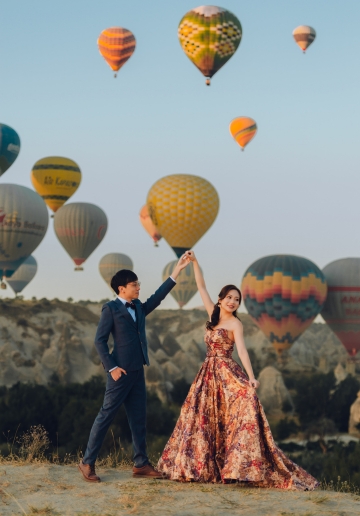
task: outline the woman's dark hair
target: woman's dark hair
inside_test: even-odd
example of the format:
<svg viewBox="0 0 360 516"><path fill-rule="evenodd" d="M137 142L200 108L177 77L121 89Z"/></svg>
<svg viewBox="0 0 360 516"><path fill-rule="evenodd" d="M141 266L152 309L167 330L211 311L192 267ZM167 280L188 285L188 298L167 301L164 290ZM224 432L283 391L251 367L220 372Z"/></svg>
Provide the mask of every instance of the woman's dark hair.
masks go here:
<svg viewBox="0 0 360 516"><path fill-rule="evenodd" d="M218 325L220 316L220 308L219 303L214 305L214 309L211 315L210 321L207 321L206 325L206 329L212 330ZM223 300L231 290L236 290L239 294L239 305L241 302L242 297L240 289L234 285L230 284L223 287L218 295L219 301ZM236 310L232 313L234 317L238 318Z"/></svg>
<svg viewBox="0 0 360 516"><path fill-rule="evenodd" d="M123 269L119 271L112 277L110 284L116 295L120 294L119 293L119 288L120 286L124 286L124 288L127 284L138 280L137 276L133 271L125 269Z"/></svg>

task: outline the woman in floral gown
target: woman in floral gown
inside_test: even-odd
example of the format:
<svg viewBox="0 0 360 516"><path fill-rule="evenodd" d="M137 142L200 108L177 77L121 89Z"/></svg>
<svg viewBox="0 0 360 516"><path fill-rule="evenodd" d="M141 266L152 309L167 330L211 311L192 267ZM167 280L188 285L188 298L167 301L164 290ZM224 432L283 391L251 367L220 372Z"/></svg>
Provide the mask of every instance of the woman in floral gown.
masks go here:
<svg viewBox="0 0 360 516"><path fill-rule="evenodd" d="M258 487L269 487L293 490L311 490L318 486L316 479L290 460L275 444L263 409L255 390L260 384L255 378L244 342L242 325L236 314L241 301L241 293L235 285L226 285L221 291L216 305L211 301L199 265L192 250L187 253L193 263L197 285L210 319L206 326L205 340L207 347L206 358L192 385L182 408L179 419L156 467L169 479L181 481L220 482L226 483L234 481L245 482ZM247 374L243 370L232 358L234 343Z"/></svg>

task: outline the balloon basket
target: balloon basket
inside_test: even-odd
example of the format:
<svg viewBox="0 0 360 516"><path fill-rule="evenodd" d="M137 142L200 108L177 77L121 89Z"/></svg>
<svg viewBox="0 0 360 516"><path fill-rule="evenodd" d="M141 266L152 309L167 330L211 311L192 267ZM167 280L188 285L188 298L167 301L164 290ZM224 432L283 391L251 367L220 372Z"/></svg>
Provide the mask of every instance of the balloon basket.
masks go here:
<svg viewBox="0 0 360 516"><path fill-rule="evenodd" d="M206 85L209 86L210 86L211 82L210 84L210 79L208 79L210 78L206 79Z"/></svg>
<svg viewBox="0 0 360 516"><path fill-rule="evenodd" d="M159 247L159 245L156 241L154 244L154 247Z"/></svg>
<svg viewBox="0 0 360 516"><path fill-rule="evenodd" d="M0 285L0 288L3 290L7 289L7 285L2 281Z"/></svg>
<svg viewBox="0 0 360 516"><path fill-rule="evenodd" d="M78 266L74 268L74 271L82 271L85 269L82 267Z"/></svg>
<svg viewBox="0 0 360 516"><path fill-rule="evenodd" d="M54 218L54 216L56 215L52 214L51 213L50 218Z"/></svg>

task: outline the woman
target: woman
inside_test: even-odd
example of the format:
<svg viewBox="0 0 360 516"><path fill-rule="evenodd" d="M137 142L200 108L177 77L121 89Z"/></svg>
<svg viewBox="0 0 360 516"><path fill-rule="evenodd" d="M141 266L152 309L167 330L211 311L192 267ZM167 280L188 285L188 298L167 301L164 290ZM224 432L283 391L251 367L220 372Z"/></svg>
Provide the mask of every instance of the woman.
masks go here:
<svg viewBox="0 0 360 516"><path fill-rule="evenodd" d="M210 482L247 482L259 487L271 487L295 490L311 490L318 486L316 479L290 460L285 455L275 444L264 411L255 391L260 384L255 378L244 342L242 325L236 314L241 302L241 292L235 285L226 285L220 292L218 302L214 305L207 291L204 279L193 251L186 252L193 264L197 286L210 319L206 325L205 341L207 346L206 358L191 387L174 430L160 458L157 469L172 480ZM243 370L232 358L234 342L247 375Z"/></svg>

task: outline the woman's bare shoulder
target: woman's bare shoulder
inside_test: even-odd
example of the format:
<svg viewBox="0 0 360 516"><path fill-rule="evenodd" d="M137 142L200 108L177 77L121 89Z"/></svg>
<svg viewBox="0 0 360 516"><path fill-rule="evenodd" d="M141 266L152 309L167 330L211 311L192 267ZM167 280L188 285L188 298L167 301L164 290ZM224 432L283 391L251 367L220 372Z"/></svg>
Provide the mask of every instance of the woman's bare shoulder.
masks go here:
<svg viewBox="0 0 360 516"><path fill-rule="evenodd" d="M238 330L243 331L243 326L241 321L240 320L240 319L234 317L234 320L231 321L231 330L233 331Z"/></svg>

